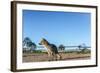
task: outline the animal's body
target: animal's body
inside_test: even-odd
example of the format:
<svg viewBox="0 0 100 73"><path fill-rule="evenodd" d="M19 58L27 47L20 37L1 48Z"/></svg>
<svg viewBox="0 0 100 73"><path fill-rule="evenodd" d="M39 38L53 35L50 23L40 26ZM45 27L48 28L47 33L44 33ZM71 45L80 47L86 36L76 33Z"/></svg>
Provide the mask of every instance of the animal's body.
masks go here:
<svg viewBox="0 0 100 73"><path fill-rule="evenodd" d="M61 58L61 57L57 49L56 45L52 44L50 44L47 40L43 38L39 44L42 45L43 45L47 48L47 52L50 59L48 60L60 60Z"/></svg>

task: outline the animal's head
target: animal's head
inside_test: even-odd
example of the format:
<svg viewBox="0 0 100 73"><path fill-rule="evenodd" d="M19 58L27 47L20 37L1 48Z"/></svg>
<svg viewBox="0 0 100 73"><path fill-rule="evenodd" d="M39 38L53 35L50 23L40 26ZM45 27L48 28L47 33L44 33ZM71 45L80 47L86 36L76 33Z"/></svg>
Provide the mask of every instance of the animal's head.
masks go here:
<svg viewBox="0 0 100 73"><path fill-rule="evenodd" d="M48 41L46 39L42 38L39 44L40 45L44 45L48 43Z"/></svg>

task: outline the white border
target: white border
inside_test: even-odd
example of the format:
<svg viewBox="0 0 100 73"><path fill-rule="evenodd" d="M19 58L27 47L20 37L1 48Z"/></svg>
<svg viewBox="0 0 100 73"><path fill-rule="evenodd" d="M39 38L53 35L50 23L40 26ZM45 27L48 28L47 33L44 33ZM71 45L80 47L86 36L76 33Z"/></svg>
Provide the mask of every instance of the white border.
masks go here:
<svg viewBox="0 0 100 73"><path fill-rule="evenodd" d="M17 69L30 69L35 68L33 69L38 68L44 68L57 67L72 66L88 65L95 65L96 61L95 63L96 59L95 61L96 57L96 52L95 48L96 46L95 37L96 39L95 34L96 31L95 26L96 28L95 23L96 23L95 19L96 19L95 17L96 13L95 9L91 8L87 8L75 7L64 7L56 6L36 5L32 4L34 5L29 4L31 5L27 4L17 4ZM87 13L87 12L91 13L91 59L87 60L77 60L71 61L73 60L68 61L64 61L50 62L43 62L27 63L23 63L22 60L22 11L23 9L32 10L37 10L52 11L58 11L73 12L82 12Z"/></svg>

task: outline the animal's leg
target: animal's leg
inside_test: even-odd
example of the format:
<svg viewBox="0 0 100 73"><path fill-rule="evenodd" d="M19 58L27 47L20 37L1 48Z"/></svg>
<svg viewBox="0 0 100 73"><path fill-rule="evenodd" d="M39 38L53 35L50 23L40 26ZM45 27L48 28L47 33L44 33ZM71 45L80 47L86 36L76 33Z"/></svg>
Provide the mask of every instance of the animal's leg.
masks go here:
<svg viewBox="0 0 100 73"><path fill-rule="evenodd" d="M54 54L55 53L51 52L51 60L54 61Z"/></svg>
<svg viewBox="0 0 100 73"><path fill-rule="evenodd" d="M60 54L56 54L57 58L57 60L61 60L61 58L62 58Z"/></svg>
<svg viewBox="0 0 100 73"><path fill-rule="evenodd" d="M56 61L57 61L57 57L56 54L53 54L53 60Z"/></svg>
<svg viewBox="0 0 100 73"><path fill-rule="evenodd" d="M51 60L54 61L55 60L55 56L52 52L51 54Z"/></svg>
<svg viewBox="0 0 100 73"><path fill-rule="evenodd" d="M52 61L52 55L49 51L48 54L48 61Z"/></svg>
<svg viewBox="0 0 100 73"><path fill-rule="evenodd" d="M53 59L53 61L57 61L59 58L61 56L59 54L57 55L58 54L52 53L52 59ZM58 55L59 55L59 56Z"/></svg>

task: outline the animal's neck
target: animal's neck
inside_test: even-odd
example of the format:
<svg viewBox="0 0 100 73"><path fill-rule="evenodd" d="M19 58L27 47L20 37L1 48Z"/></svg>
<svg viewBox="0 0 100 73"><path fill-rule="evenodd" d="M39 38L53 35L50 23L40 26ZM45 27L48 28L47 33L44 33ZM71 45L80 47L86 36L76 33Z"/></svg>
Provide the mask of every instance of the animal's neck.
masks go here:
<svg viewBox="0 0 100 73"><path fill-rule="evenodd" d="M45 47L48 48L49 44L50 43L48 43L44 44Z"/></svg>

